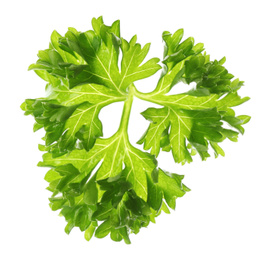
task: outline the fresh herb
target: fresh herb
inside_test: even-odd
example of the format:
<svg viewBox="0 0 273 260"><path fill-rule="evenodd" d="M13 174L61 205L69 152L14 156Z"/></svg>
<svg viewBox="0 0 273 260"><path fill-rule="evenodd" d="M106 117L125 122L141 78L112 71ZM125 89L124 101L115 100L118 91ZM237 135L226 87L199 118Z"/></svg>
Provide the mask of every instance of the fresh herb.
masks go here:
<svg viewBox="0 0 273 260"><path fill-rule="evenodd" d="M223 66L225 59L211 61L210 56L205 53L203 43L194 44L194 40L191 36L182 42L183 29L179 29L173 34L165 31L162 36L165 43L164 57L160 66L160 59L156 58L143 62L149 50L150 43L141 47L134 35L129 42L120 36L120 24L117 20L110 26L104 25L102 17L92 19L93 30L80 32L70 27L64 37L54 31L51 36L51 42L48 49L39 52L37 62L28 67L47 82L46 88L47 96L43 98L25 100L21 107L27 115L31 114L35 117L34 131L45 128L44 145L40 145L40 150L44 151L43 160L38 165L52 168L46 173L45 180L49 183L48 190L52 192L50 206L52 210L60 210L60 215L64 216L67 222L64 232L69 233L75 225L85 232L85 238L89 241L94 233L98 239L110 235L112 240L130 243L129 234L139 232L140 228L148 226L163 211L169 214L169 208L174 209L176 198L181 197L190 190L182 182L184 176L166 171L158 167L156 158L161 151L171 152L175 162L183 164L192 162L192 156L198 153L204 161L210 154L210 149L214 151L215 157L225 154L219 144L227 138L236 142L239 133L244 134L243 124L249 121L250 117L245 115L235 116L234 107L243 103L250 98L240 98L237 92L244 83L236 78ZM134 97L158 104L162 108L149 108L141 114L151 123L139 142L148 152L144 152L131 144L128 138L128 125L132 103ZM99 118L99 114L102 108L115 102L123 102L124 106L119 128L115 134L108 138L103 138L102 124ZM141 93L134 87L134 82L151 76L160 70L161 74L154 90L149 93ZM188 84L194 82L196 86L191 91L184 91L181 83L181 93L174 95L168 93L179 81ZM121 66L119 67L119 55L121 55Z"/></svg>

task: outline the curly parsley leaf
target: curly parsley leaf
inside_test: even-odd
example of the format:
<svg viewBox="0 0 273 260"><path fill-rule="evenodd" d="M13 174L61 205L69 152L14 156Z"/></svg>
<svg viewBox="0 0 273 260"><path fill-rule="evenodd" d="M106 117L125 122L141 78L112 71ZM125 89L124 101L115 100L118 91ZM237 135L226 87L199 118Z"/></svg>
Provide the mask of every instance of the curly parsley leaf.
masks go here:
<svg viewBox="0 0 273 260"><path fill-rule="evenodd" d="M161 77L155 90L145 95L138 93L137 96L144 99L158 104L163 106L163 108L149 108L141 114L151 122L147 130L138 143L144 144L144 150L150 150L151 154L158 156L160 150L167 151L172 151L175 162L180 163L192 162L192 155L198 153L204 161L209 155L209 145L214 150L215 156L224 155L223 151L218 144L227 138L233 141L237 141L239 132L243 134L244 130L242 125L248 122L250 117L245 115L237 116L232 108L246 102L249 98L241 98L237 92L244 83L238 79L232 80L233 76L223 67L225 61L225 57L219 61L210 61L209 56L203 53L203 44L198 44L194 45L194 39L191 37L180 43L183 35L183 30L179 30L172 35L168 32L163 32L163 40L165 41L164 64L164 68ZM181 93L174 95L167 95L173 86L180 82L188 84L195 82L196 86L191 90L185 93L181 88ZM223 123L229 123L230 129Z"/></svg>
<svg viewBox="0 0 273 260"><path fill-rule="evenodd" d="M119 21L114 22L112 26L105 26L101 18L91 20L94 30L94 31L89 31L82 33L77 31L73 28L69 28L69 30L64 37L60 39L61 44L60 47L71 53L76 53L84 60L84 64L80 65L76 65L73 63L66 63L62 66L68 68L69 73L67 73L70 88L86 83L92 83L101 84L116 91L121 93L125 91L132 82L148 77L152 75L162 67L156 63L160 62L158 58L154 58L141 65L149 50L150 44L146 44L142 49L140 44L136 43L137 37L135 36L128 42L124 39L120 37L120 30ZM122 54L121 69L118 68L118 58L121 48Z"/></svg>
<svg viewBox="0 0 273 260"><path fill-rule="evenodd" d="M195 44L192 36L182 42L184 30L180 29L173 34L166 31L162 35L165 43L161 74L155 90L150 93L142 93L136 90L134 82L151 76L161 69L158 57L145 61L151 44L140 46L135 35L128 42L120 36L120 23L116 20L110 27L104 24L102 17L92 19L93 30L80 32L71 27L63 37L55 31L51 34L51 41L48 49L39 52L37 62L28 67L46 82L46 97L25 100L21 107L27 115L31 115L35 118L34 131L45 129L44 144L39 147L44 153L43 160L37 165L50 168L45 177L52 195L49 199L51 210L58 210L67 222L65 231L68 235L75 226L85 233L84 238L89 241L93 237L102 238L110 234L112 240L130 242L129 233L139 233L141 227L147 227L161 212L170 213L169 208L175 209L177 198L185 195L190 189L182 183L184 176L174 173L170 173L160 168L156 159L160 151L172 152L175 162L182 163L191 162L194 154L198 153L204 161L210 155L209 146L213 149L216 157L225 154L219 144L226 139L237 141L238 133L244 134L243 125L249 121L251 117L244 115L236 116L233 108L245 102L249 98L241 98L237 92L244 83L238 79L234 79L224 66L225 58L218 61L210 61L210 57L204 52L204 44ZM149 108L141 114L151 123L139 142L150 152L141 151L130 143L128 135L128 124L134 96L161 105L161 108ZM119 128L110 138L103 138L103 129L99 116L102 108L116 102L125 102ZM180 82L197 85L191 90L184 92L181 86L181 93L174 95L169 94L172 88Z"/></svg>

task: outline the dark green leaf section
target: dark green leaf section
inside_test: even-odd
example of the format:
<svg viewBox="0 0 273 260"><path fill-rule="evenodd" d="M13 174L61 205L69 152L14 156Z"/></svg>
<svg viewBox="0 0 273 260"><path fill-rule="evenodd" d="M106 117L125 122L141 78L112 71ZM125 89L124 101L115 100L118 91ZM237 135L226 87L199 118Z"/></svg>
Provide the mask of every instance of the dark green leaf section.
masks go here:
<svg viewBox="0 0 273 260"><path fill-rule="evenodd" d="M65 217L67 224L64 231L69 234L74 227L79 227L81 231L85 231L85 239L90 240L94 233L97 238L102 238L110 234L111 239L115 241L119 241L123 240L130 244L129 233L137 234L142 227L147 227L151 221L155 224L155 219L162 211L169 213L167 205L174 210L176 197L182 197L189 189L182 182L183 176L166 172L154 165L152 172L145 172L145 177L147 197L144 199L136 193L134 186L130 179L132 172L132 167L127 166L119 172L110 177L103 179L98 179L99 170L90 177L90 173L86 173L86 167L81 167L89 161L88 157L91 156L86 154L84 162L79 162L84 156L77 158L73 155L74 161L79 161L73 164L66 164L69 158L65 155L55 159L44 157L44 161L42 165L52 165L52 169L48 171L45 178L49 183L48 189L53 193L50 199L50 205L53 210L61 210L60 214Z"/></svg>
<svg viewBox="0 0 273 260"><path fill-rule="evenodd" d="M193 57L185 62L185 72L183 80L188 84L195 82L197 88L206 89L211 93L222 94L222 93L233 92L239 90L243 85L243 81L239 81L239 79L231 80L234 76L228 72L226 68L223 65L225 61L225 57L219 61L216 60L212 61L209 60L209 56L205 54L200 54Z"/></svg>
<svg viewBox="0 0 273 260"><path fill-rule="evenodd" d="M182 28L172 35L168 32L163 32L163 39L165 43L164 56L163 63L165 66L156 88L153 92L144 95L138 92L140 98L159 104L164 107L159 109L149 108L141 114L151 122L147 130L137 143L144 144L144 150L150 150L151 154L158 156L160 150L172 152L175 162L180 163L192 162L192 156L198 153L201 157L203 161L210 156L209 146L214 151L215 157L225 154L218 143L222 142L227 138L232 141L237 141L239 133L243 134L244 130L243 125L249 121L251 117L244 115L236 116L233 107L237 106L247 101L249 97L241 98L237 92L244 83L238 79L231 80L234 76L228 72L224 66L225 58L220 60L210 61L210 56L203 52L205 46L200 43L194 45L194 39L191 37L181 42L184 32ZM195 82L196 85L192 90L185 92L181 83L181 93L174 95L167 94L179 81L188 84Z"/></svg>
<svg viewBox="0 0 273 260"><path fill-rule="evenodd" d="M218 61L217 60L211 61L209 55L204 52L204 44L200 43L194 44L194 38L190 37L181 42L184 33L184 29L179 29L172 35L170 32L164 31L162 37L165 43L163 59L164 68L160 79L154 92L152 93L159 93L164 94L168 93L173 86L180 82L187 84L196 83L196 89L200 89L204 91L204 93L221 94L232 92L236 92L244 83L238 79L234 79L233 75L229 73L223 65L226 61L225 57Z"/></svg>
<svg viewBox="0 0 273 260"><path fill-rule="evenodd" d="M35 122L33 130L36 131L42 128L47 132L44 137L45 143L45 147L51 150L55 154L60 154L63 152L62 149L57 147L57 144L52 144L61 139L65 128L65 124L68 119L73 114L77 107L78 106L63 106L59 104L53 100L41 99L28 99L22 104L21 108L25 111L25 116L30 114L34 116L36 122Z"/></svg>
<svg viewBox="0 0 273 260"><path fill-rule="evenodd" d="M70 90L64 85L53 85L49 83L48 88L50 94L47 98L39 99L28 99L22 104L21 108L25 111L25 115L31 115L35 117L34 131L44 128L46 133L44 137L45 143L43 150L50 151L54 156L58 156L73 150L74 149L85 148L86 150L90 150L98 137L102 136L102 125L99 116L101 109L105 106L118 101L123 101L126 97L122 96L117 93L102 86L86 85L80 86Z"/></svg>
<svg viewBox="0 0 273 260"><path fill-rule="evenodd" d="M177 64L184 60L193 55L197 55L198 54L204 50L204 45L201 43L194 45L194 40L191 36L185 40L181 42L182 38L183 38L184 30L182 29L178 29L173 35L169 32L167 31L163 32L163 33L162 37L165 43L164 54L164 58L163 63L167 66L168 70L170 70L174 68Z"/></svg>

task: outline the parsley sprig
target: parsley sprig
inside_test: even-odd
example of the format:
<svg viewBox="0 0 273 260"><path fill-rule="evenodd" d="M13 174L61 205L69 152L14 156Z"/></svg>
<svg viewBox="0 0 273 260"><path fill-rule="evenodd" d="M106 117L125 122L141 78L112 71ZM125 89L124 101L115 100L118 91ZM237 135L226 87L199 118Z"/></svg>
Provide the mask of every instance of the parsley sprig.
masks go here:
<svg viewBox="0 0 273 260"><path fill-rule="evenodd" d="M190 190L182 182L184 176L161 169L158 165L156 157L163 151L172 153L175 162L183 164L192 162L192 157L198 153L203 161L210 156L210 146L216 156L225 154L219 144L226 139L237 141L238 133L244 134L243 125L249 121L251 117L244 115L236 116L233 108L247 101L248 97L241 98L237 93L244 83L236 78L223 66L225 59L211 61L210 56L205 53L203 43L194 44L194 39L190 37L182 41L184 30L180 29L173 34L165 31L162 36L165 43L163 60L159 66L160 59L154 58L144 62L149 50L150 44L142 46L137 42L137 37L133 36L129 42L120 36L120 24L117 20L110 26L104 25L102 17L92 19L93 30L80 32L70 27L64 37L53 31L49 48L39 52L37 62L28 67L47 82L46 89L47 97L25 100L21 107L27 115L31 114L35 118L34 131L45 128L44 144L39 146L44 153L43 160L37 165L51 168L44 177L49 183L48 190L52 192L50 206L52 210L60 210L60 214L68 221L64 231L69 234L75 226L85 233L85 239L90 240L94 233L99 239L110 234L112 240L130 242L129 233L138 233L141 227L145 227L163 211L169 213L169 208L174 209L176 198L184 195ZM162 108L149 108L141 114L150 121L150 125L139 141L147 152L140 150L130 143L128 135L128 124L134 97L160 105ZM103 130L99 115L102 108L114 102L125 102L118 131L108 138L103 138ZM149 93L138 92L133 82L152 76L160 69L161 74L155 89ZM187 84L194 82L196 86L186 93L181 85L181 93L174 95L169 94L170 90L180 82ZM121 55L121 67L117 65Z"/></svg>

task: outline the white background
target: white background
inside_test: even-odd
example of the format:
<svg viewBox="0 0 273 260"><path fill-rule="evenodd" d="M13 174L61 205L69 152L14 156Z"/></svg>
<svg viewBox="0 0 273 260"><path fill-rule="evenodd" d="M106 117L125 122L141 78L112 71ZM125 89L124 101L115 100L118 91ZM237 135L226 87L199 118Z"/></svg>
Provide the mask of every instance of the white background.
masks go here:
<svg viewBox="0 0 273 260"><path fill-rule="evenodd" d="M272 144L272 73L273 69L272 40L272 9L270 0L249 1L182 1L140 1L72 1L66 0L28 1L3 1L0 8L1 33L0 50L1 82L0 102L1 174L0 198L1 202L1 243L0 258L5 260L16 259L42 260L47 259L163 259L212 260L273 259L273 214L272 205L273 197ZM157 223L142 229L138 235L131 234L131 246L111 241L109 237L102 239L93 238L90 242L85 241L81 232L75 228L68 237L64 232L65 220L49 209L48 202L49 192L45 189L47 184L43 179L46 169L35 166L42 156L37 147L43 132L32 133L33 118L24 116L19 107L25 98L34 98L43 96L45 83L32 72L27 72L28 65L35 62L38 50L47 48L51 32L55 29L63 35L70 25L81 31L89 30L91 18L103 15L106 25L120 18L122 37L128 39L137 33L140 44L152 42L150 57L162 57L163 48L161 35L164 30L174 31L180 28L185 28L185 36L193 36L197 42L204 42L207 51L213 59L227 58L226 66L231 73L245 81L245 85L239 92L241 96L250 96L251 100L237 109L238 114L247 114L252 116L252 120L246 126L245 135L240 136L238 144L227 141L222 145L227 155L218 159L211 158L202 163L197 156L192 164L183 166L174 164L170 154L162 153L159 158L160 166L170 171L185 174L185 183L193 190L184 197L178 200L176 210L169 215L163 214L157 218ZM131 142L135 142L142 134L148 123L138 114L149 104L135 100L129 129ZM115 120L119 118L121 106L115 105L109 109L103 110L101 115L106 136L116 130ZM142 92L153 89L158 73L153 79L139 82L137 85Z"/></svg>

